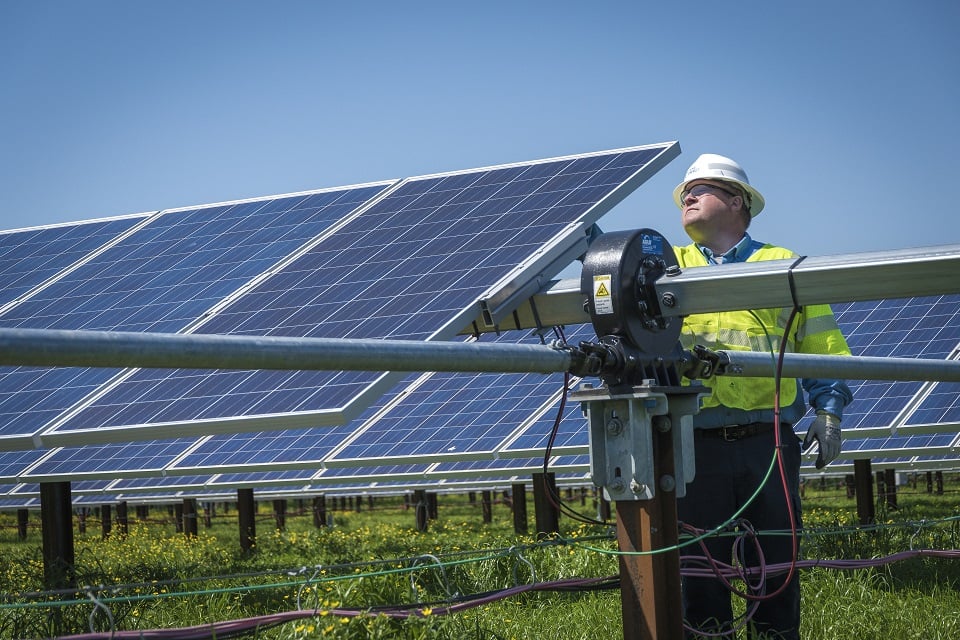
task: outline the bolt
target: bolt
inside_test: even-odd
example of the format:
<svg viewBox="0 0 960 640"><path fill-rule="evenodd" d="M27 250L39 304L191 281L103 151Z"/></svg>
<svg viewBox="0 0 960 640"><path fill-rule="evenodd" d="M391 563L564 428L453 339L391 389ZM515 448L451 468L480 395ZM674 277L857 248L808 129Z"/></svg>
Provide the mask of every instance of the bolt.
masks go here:
<svg viewBox="0 0 960 640"><path fill-rule="evenodd" d="M655 428L661 433L665 433L671 430L672 426L672 422L669 416L665 415L658 415L652 417L652 423Z"/></svg>
<svg viewBox="0 0 960 640"><path fill-rule="evenodd" d="M607 423L606 428L609 435L615 436L620 434L623 432L624 426L621 420L616 417L612 417Z"/></svg>
<svg viewBox="0 0 960 640"><path fill-rule="evenodd" d="M671 475L667 474L660 477L659 483L661 490L667 492L671 492L675 490L676 484L674 477Z"/></svg>
<svg viewBox="0 0 960 640"><path fill-rule="evenodd" d="M635 494L639 494L647 492L647 486L638 482L635 478L630 484L630 490Z"/></svg>
<svg viewBox="0 0 960 640"><path fill-rule="evenodd" d="M607 485L608 490L611 494L618 493L623 493L625 486L623 480L619 478L616 478Z"/></svg>
<svg viewBox="0 0 960 640"><path fill-rule="evenodd" d="M681 274L681 268L677 265L668 265L665 271L665 276L676 276Z"/></svg>
<svg viewBox="0 0 960 640"><path fill-rule="evenodd" d="M665 292L661 297L661 301L664 306L670 308L676 306L677 302L676 296L670 292Z"/></svg>

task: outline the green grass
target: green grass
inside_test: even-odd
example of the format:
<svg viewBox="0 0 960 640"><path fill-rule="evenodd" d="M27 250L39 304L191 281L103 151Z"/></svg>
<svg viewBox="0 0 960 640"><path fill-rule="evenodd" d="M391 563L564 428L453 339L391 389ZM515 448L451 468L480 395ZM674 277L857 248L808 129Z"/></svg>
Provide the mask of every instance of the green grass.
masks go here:
<svg viewBox="0 0 960 640"><path fill-rule="evenodd" d="M589 544L540 544L531 536L516 536L508 507L495 504L493 523L482 524L479 503L470 505L464 496L441 496L439 516L424 534L416 531L414 511L405 509L399 499L379 498L376 510L336 511L334 528L315 529L310 515L288 517L285 531L275 531L267 502L261 505L255 554L240 553L235 510L220 514L192 540L177 532L161 507L152 509L149 524L132 523L128 533L102 540L98 522L90 518L86 534L75 533L76 571L79 585L102 585L98 597L106 599L117 629L171 628L296 610L298 597L302 607L317 613L256 634L261 638L557 639L621 637L620 590L570 593L531 592L451 615L436 613L450 594L475 594L532 582L575 577L599 577L617 574L617 557L594 549L614 549L606 528L581 526L563 517L560 534ZM960 638L960 567L956 561L921 558L876 568L847 571L816 569L802 572L803 637L823 639ZM804 505L805 524L814 534L803 538L804 558L873 558L912 548L960 549L960 526L954 518L959 515L955 493L937 497L920 490L901 489L899 510L878 510L879 528L857 530L855 504L840 489L807 487ZM82 594L71 606L51 607L29 592L43 590L40 531L31 530L26 541L17 540L14 514L0 514L0 638L40 637L87 632L94 603ZM420 602L421 616L399 622L376 614L375 607ZM111 628L103 608L92 617L98 631ZM337 616L337 608L355 608L371 612L361 617ZM582 511L592 516L590 500Z"/></svg>

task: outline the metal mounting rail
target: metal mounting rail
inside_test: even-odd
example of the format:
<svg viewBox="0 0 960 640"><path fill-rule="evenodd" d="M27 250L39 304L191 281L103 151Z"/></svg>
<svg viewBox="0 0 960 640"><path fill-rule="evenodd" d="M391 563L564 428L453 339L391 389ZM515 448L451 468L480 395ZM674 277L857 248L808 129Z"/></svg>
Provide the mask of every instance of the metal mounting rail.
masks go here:
<svg viewBox="0 0 960 640"><path fill-rule="evenodd" d="M722 269L698 268L685 270L678 275L661 277L654 285L660 302L660 311L664 317L684 316L696 313L792 306L791 278L798 305L862 301L960 293L960 244L923 248L817 257L724 265ZM579 279L554 280L508 316L495 328L485 327L480 319L464 330L465 334L498 330L523 329L590 323L590 316L583 308L585 297L581 291Z"/></svg>
<svg viewBox="0 0 960 640"><path fill-rule="evenodd" d="M682 316L698 313L804 305L860 301L960 293L960 245L945 245L935 247L878 252L724 265L722 269L689 269L676 276L663 276L655 284L662 315L667 316Z"/></svg>

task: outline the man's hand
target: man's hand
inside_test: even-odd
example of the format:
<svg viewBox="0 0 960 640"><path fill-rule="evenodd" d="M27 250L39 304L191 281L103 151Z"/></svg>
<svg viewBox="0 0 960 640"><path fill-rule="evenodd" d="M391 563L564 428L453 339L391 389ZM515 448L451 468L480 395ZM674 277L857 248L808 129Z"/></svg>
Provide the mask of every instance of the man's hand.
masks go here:
<svg viewBox="0 0 960 640"><path fill-rule="evenodd" d="M809 428L803 443L804 450L812 445L813 439L817 440L819 447L818 457L816 463L816 468L821 469L836 458L841 450L841 436L840 419L835 415L823 410L818 410L816 418Z"/></svg>

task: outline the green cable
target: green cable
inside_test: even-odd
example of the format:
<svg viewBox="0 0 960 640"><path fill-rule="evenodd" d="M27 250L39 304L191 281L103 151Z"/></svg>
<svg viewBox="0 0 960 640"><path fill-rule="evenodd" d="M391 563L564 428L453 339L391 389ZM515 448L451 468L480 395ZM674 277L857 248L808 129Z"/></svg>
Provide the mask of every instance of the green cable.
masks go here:
<svg viewBox="0 0 960 640"><path fill-rule="evenodd" d="M603 549L586 545L580 545L574 541L572 543L598 553L617 556L644 556L675 551L698 542L718 533L733 523L754 501L771 476L777 460L777 451L774 451L770 464L763 480L747 501L727 520L711 530L678 544L648 551L626 551Z"/></svg>

